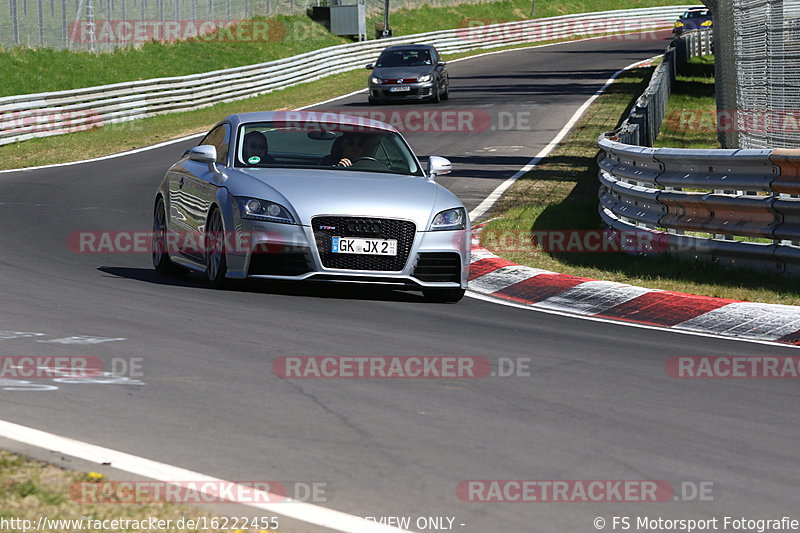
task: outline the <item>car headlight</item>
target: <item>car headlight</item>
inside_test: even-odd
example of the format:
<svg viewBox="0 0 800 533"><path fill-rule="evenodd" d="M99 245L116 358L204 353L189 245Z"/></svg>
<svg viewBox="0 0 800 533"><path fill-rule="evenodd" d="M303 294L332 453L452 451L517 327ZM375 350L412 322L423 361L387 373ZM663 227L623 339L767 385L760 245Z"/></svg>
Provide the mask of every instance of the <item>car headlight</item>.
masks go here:
<svg viewBox="0 0 800 533"><path fill-rule="evenodd" d="M254 198L244 197L237 197L237 200L242 218L290 224L294 224L295 222L292 216L285 207L273 202Z"/></svg>
<svg viewBox="0 0 800 533"><path fill-rule="evenodd" d="M383 82L384 81L380 78L375 77L371 77L370 80L371 83L376 84L382 84Z"/></svg>
<svg viewBox="0 0 800 533"><path fill-rule="evenodd" d="M429 73L428 75L424 75L418 78L418 81L422 83L425 83L431 81L432 77Z"/></svg>
<svg viewBox="0 0 800 533"><path fill-rule="evenodd" d="M465 229L466 225L466 213L464 208L452 208L438 213L434 218L430 226L430 231L459 230Z"/></svg>
<svg viewBox="0 0 800 533"><path fill-rule="evenodd" d="M674 23L674 27L679 28L684 26L684 23L680 22L682 21L677 21Z"/></svg>
<svg viewBox="0 0 800 533"><path fill-rule="evenodd" d="M713 23L712 20L706 20L708 21L704 21L701 25L703 27L711 27Z"/></svg>

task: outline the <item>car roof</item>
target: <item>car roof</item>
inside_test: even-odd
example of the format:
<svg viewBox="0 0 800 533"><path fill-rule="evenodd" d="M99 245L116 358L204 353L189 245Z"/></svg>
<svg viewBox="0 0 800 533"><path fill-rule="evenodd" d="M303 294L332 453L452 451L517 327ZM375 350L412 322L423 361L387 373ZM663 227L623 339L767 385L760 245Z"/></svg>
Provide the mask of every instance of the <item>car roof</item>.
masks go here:
<svg viewBox="0 0 800 533"><path fill-rule="evenodd" d="M226 117L219 122L229 122L235 128L244 123L261 122L274 122L307 123L321 122L325 124L340 126L357 126L361 128L376 129L397 133L396 129L389 124L368 118L325 111L264 111L233 114Z"/></svg>

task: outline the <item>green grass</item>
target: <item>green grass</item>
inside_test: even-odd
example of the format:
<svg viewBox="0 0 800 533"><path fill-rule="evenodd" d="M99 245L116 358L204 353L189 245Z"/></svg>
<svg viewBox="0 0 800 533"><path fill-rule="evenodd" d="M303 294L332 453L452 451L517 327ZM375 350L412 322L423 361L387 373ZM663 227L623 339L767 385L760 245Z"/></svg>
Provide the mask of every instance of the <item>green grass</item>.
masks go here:
<svg viewBox="0 0 800 533"><path fill-rule="evenodd" d="M720 148L716 132L716 105L714 83L714 56L693 57L676 79L668 104L666 115L655 145L659 147L682 148Z"/></svg>
<svg viewBox="0 0 800 533"><path fill-rule="evenodd" d="M532 232L551 230L595 230L602 227L597 211L598 169L595 158L598 152L596 141L600 133L614 129L632 102L644 90L653 68L640 68L623 73L591 107L563 142L537 167L518 180L500 200L493 212L503 217L490 221L480 237L486 247L502 257L521 264L565 274L701 295L771 303L800 305L800 290L796 279L766 275L742 269L725 269L707 262L666 255L648 257L621 253L549 253L530 243Z"/></svg>
<svg viewBox="0 0 800 533"><path fill-rule="evenodd" d="M249 40L230 39L226 33L220 33L218 41L201 39L174 43L145 43L139 48L126 48L102 54L61 50L18 48L0 50L0 69L4 74L4 83L0 85L0 96L54 91L146 79L193 74L231 67L253 64L291 56L329 46L350 42L333 35L306 17L294 16L280 16L269 19L257 19L276 29L271 34L268 28L265 39Z"/></svg>
<svg viewBox="0 0 800 533"><path fill-rule="evenodd" d="M366 71L357 70L288 88L257 97L235 102L219 104L206 108L188 112L168 114L134 121L107 125L101 128L51 137L33 139L0 147L0 170L50 164L83 159L139 148L183 136L206 131L215 123L227 115L234 113L269 110L287 110L327 99L338 94L344 94L364 87Z"/></svg>
<svg viewBox="0 0 800 533"><path fill-rule="evenodd" d="M251 39L246 31L244 39L238 39L235 30L220 33L220 39L201 39L171 43L146 43L138 48L128 48L97 55L91 53L22 48L0 49L0 70L4 73L0 96L56 91L128 81L192 74L274 60L350 41L333 35L304 15L255 19L266 24L266 31L260 32L265 38ZM391 15L390 22L395 36L467 26L476 19L488 23L530 18L531 0L504 0L506 1L399 10ZM536 17L612 9L677 4L675 0L587 0L563 2L555 0L539 0L536 4ZM380 17L372 17L368 25L370 38L374 35L374 26Z"/></svg>
<svg viewBox="0 0 800 533"><path fill-rule="evenodd" d="M89 481L104 482L102 476L91 478L88 474L66 470L41 462L0 450L0 518L30 520L35 528L40 517L56 520L67 520L88 517L98 520L126 519L131 520L145 520L151 516L172 521L173 526L164 530L173 533L197 533L198 529L177 528L174 524L181 518L195 518L199 516L206 516L210 525L212 516L223 516L219 513L213 515L204 509L193 506L159 502L127 503L112 501L101 503L80 503L80 483ZM75 529L57 528L47 528L48 533L72 533ZM208 529L220 533L233 533L234 530ZM259 533L268 533L265 529ZM242 529L235 532L242 533Z"/></svg>

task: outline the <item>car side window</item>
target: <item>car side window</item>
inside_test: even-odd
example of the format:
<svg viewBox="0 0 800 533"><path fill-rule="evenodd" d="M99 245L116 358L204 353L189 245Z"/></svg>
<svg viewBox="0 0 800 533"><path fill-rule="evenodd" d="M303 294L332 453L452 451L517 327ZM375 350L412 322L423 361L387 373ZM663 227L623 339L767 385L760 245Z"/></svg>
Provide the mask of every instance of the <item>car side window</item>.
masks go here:
<svg viewBox="0 0 800 533"><path fill-rule="evenodd" d="M229 124L224 123L211 130L203 139L200 144L207 145L211 145L215 146L217 153L217 158L216 162L222 164L226 164L229 148L229 142L231 129Z"/></svg>

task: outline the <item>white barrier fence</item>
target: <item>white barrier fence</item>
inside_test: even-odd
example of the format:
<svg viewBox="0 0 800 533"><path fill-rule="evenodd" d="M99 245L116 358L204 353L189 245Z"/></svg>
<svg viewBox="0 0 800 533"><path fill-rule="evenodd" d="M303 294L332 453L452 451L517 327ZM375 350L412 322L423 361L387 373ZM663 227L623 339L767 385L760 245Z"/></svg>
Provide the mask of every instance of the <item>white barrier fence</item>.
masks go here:
<svg viewBox="0 0 800 533"><path fill-rule="evenodd" d="M670 26L686 6L668 6L581 14L474 27L469 27L335 46L265 63L185 76L127 82L74 90L6 97L0 98L0 145L37 138L74 132L166 113L186 111L260 95L279 89L318 79L336 73L358 69L373 61L384 47L397 44L420 43L432 44L445 54L517 44L549 41L598 35L617 35L627 32L653 32Z"/></svg>

